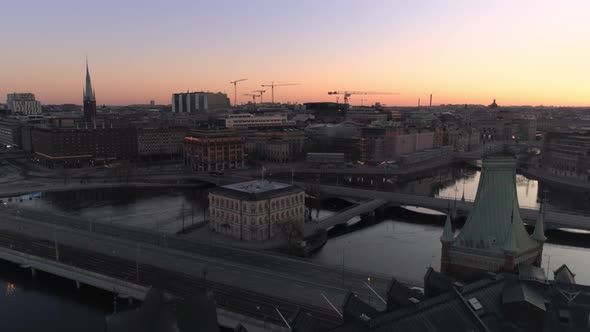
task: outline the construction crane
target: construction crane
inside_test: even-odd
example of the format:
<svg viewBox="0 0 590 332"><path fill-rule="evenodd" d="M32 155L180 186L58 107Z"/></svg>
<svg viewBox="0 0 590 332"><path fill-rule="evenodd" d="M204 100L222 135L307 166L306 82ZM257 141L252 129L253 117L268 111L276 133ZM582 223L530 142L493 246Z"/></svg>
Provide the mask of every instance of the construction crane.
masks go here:
<svg viewBox="0 0 590 332"><path fill-rule="evenodd" d="M260 102L262 105L263 101L263 94L267 91L265 90L255 90L251 92L258 93L260 96Z"/></svg>
<svg viewBox="0 0 590 332"><path fill-rule="evenodd" d="M271 87L271 101L274 105L274 88L280 86L286 86L301 85L297 83L287 83L275 84L274 81L271 81L271 84L264 84L260 86L263 87Z"/></svg>
<svg viewBox="0 0 590 332"><path fill-rule="evenodd" d="M395 92L378 92L356 91L330 91L329 90L328 95L343 95L344 97L344 104L349 104L349 98L353 95L399 95L399 93Z"/></svg>
<svg viewBox="0 0 590 332"><path fill-rule="evenodd" d="M252 97L253 103L254 104L256 103L255 100L257 97L261 97L261 95L259 94L245 94L243 95Z"/></svg>
<svg viewBox="0 0 590 332"><path fill-rule="evenodd" d="M247 78L243 78L245 79L234 80L236 81L232 81L229 83L234 85L234 106L237 106L237 83L240 82L247 80Z"/></svg>

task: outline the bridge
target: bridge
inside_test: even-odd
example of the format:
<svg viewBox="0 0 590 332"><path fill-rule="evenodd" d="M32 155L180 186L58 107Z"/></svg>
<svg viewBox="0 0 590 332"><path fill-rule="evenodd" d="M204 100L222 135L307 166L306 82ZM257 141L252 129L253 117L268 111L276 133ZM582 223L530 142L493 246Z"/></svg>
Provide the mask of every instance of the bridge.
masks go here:
<svg viewBox="0 0 590 332"><path fill-rule="evenodd" d="M323 230L339 224L345 223L352 218L366 213L371 213L377 209L387 204L387 201L379 199L372 199L361 203L357 205L354 205L334 215L319 221L316 223L310 225L310 227L306 227L305 232L305 236L311 235L320 230Z"/></svg>
<svg viewBox="0 0 590 332"><path fill-rule="evenodd" d="M74 280L76 285L86 284L135 298L141 299L149 287L155 285L173 295L191 294L189 290L206 287L220 297L218 312L223 311L226 316L232 313L281 325L281 320L276 314L274 306L292 316L298 310L304 310L320 320L327 328L340 325L340 318L322 297L326 295L338 308L348 292L352 291L366 301L370 301L381 310L384 306L364 284L370 278L373 289L384 298L391 277L370 272L345 269L341 266L323 265L283 255L232 248L212 243L200 243L143 229L99 223L66 216L53 216L40 211L18 210L5 207L0 209L0 218L4 221L0 226L0 258L19 264L34 271L43 271ZM410 285L419 285L420 281L400 280Z"/></svg>
<svg viewBox="0 0 590 332"><path fill-rule="evenodd" d="M324 195L336 197L347 196L347 197L364 198L370 202L378 200L397 205L406 206L414 206L427 208L447 213L449 207L456 209L456 212L466 215L472 209L473 202L457 200L450 198L422 196L402 193L395 193L370 190L339 186L324 185L315 183L310 183L298 182L297 184L309 190L320 192ZM545 229L568 228L573 229L586 230L590 231L590 216L582 214L576 214L565 211L547 209L545 217ZM520 207L520 213L523 221L529 225L534 226L539 213L538 208ZM343 221L350 214L343 214L342 218L338 218L338 215L332 217L330 223L337 224L336 220ZM366 212L365 208L362 212Z"/></svg>

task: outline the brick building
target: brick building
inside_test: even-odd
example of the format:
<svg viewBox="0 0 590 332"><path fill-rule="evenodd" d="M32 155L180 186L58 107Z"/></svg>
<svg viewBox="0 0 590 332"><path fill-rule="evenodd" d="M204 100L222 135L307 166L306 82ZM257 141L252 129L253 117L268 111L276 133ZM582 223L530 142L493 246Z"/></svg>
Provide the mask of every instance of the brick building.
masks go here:
<svg viewBox="0 0 590 332"><path fill-rule="evenodd" d="M192 169L196 171L218 171L226 169L234 169L243 168L245 155L244 147L245 143L245 138L230 130L203 130L199 131L194 131L183 139L183 150L184 164Z"/></svg>
<svg viewBox="0 0 590 332"><path fill-rule="evenodd" d="M51 167L61 163L64 167L78 167L90 164L106 164L120 160L134 160L137 156L137 133L135 127L90 127L86 128L38 126L32 130L32 149L41 162Z"/></svg>

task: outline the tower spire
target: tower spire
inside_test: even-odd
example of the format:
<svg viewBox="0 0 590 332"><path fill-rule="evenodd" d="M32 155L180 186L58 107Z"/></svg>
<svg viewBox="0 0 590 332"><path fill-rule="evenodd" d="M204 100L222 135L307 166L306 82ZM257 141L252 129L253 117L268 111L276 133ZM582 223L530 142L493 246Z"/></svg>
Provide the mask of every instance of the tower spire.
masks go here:
<svg viewBox="0 0 590 332"><path fill-rule="evenodd" d="M91 101L95 101L95 97L93 88L92 87L91 79L89 71L88 60L87 56L86 58L86 81L84 95L84 99L87 100Z"/></svg>
<svg viewBox="0 0 590 332"><path fill-rule="evenodd" d="M444 227L443 233L440 239L441 241L446 242L453 242L454 240L454 234L452 228L452 224L450 216L451 215L450 206L449 207L445 222Z"/></svg>
<svg viewBox="0 0 590 332"><path fill-rule="evenodd" d="M543 242L547 240L546 236L544 234L544 224L545 214L546 206L545 208L545 203L544 201L541 205L540 212L536 222L533 234L530 236L534 239L538 241Z"/></svg>

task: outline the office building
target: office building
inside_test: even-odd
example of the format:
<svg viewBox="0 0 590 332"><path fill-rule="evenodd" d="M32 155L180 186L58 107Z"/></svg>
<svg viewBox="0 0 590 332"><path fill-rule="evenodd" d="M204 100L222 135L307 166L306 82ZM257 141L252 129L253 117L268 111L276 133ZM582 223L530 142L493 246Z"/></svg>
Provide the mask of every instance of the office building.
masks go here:
<svg viewBox="0 0 590 332"><path fill-rule="evenodd" d="M34 94L30 93L12 93L7 95L7 108L10 110L12 114L23 115L32 115L41 114L42 110L40 102L35 100Z"/></svg>
<svg viewBox="0 0 590 332"><path fill-rule="evenodd" d="M543 144L542 159L543 168L548 172L555 175L574 178L587 182L590 178L590 132L549 132L545 134L545 139Z"/></svg>
<svg viewBox="0 0 590 332"><path fill-rule="evenodd" d="M58 164L67 167L78 167L97 164L107 164L121 160L134 160L137 156L137 133L134 127L58 127L45 125L35 126L32 132L32 145L34 153L41 163L53 168Z"/></svg>
<svg viewBox="0 0 590 332"><path fill-rule="evenodd" d="M183 140L188 131L186 127L176 126L161 126L145 127L137 127L137 140L138 158L143 160L164 159L176 159L182 157L183 145Z"/></svg>
<svg viewBox="0 0 590 332"><path fill-rule="evenodd" d="M230 130L200 130L192 132L183 139L183 148L184 164L192 169L196 171L220 171L226 169L238 169L244 167L245 157L244 148L245 138Z"/></svg>
<svg viewBox="0 0 590 332"><path fill-rule="evenodd" d="M246 241L262 241L271 239L279 235L283 235L288 238L295 232L302 233L304 221L305 205L305 193L301 188L287 184L262 180L254 180L246 182L223 186L212 189L209 194L209 213L211 229L222 234Z"/></svg>
<svg viewBox="0 0 590 332"><path fill-rule="evenodd" d="M195 92L188 92L184 93L176 93L172 95L172 113L190 113L199 111L201 112L209 110L222 109L230 107L230 101L225 93Z"/></svg>
<svg viewBox="0 0 590 332"><path fill-rule="evenodd" d="M279 114L271 115L256 115L249 113L242 114L231 114L227 116L224 120L225 127L233 129L250 128L284 127L287 126L295 126L296 122L292 120L288 120L287 116Z"/></svg>

